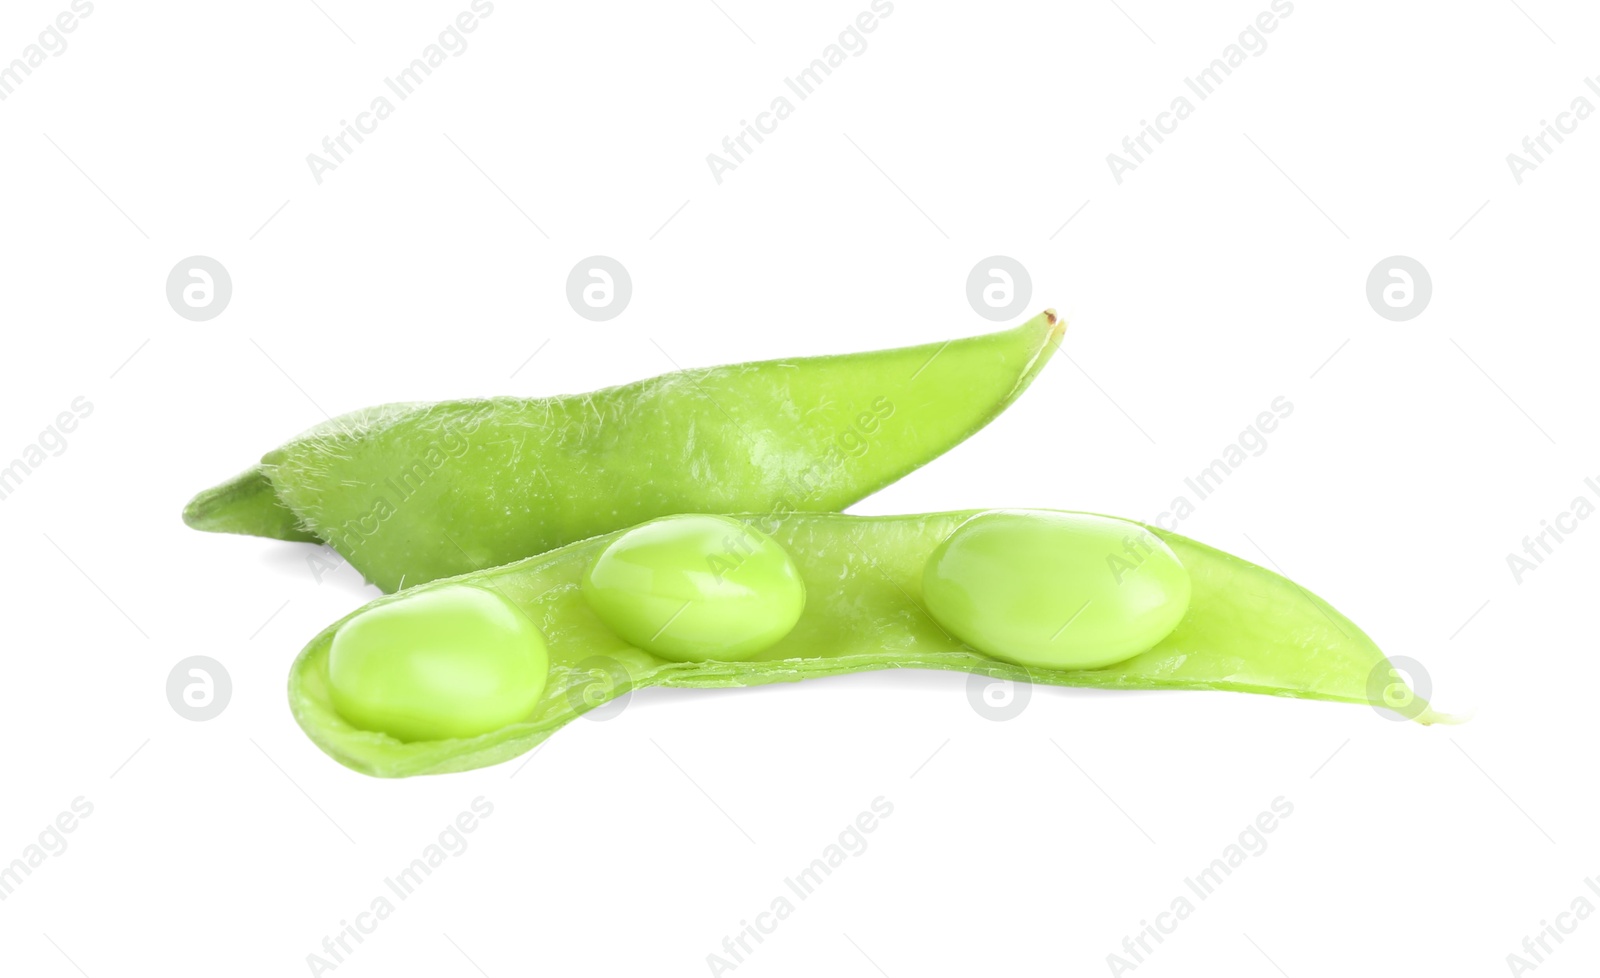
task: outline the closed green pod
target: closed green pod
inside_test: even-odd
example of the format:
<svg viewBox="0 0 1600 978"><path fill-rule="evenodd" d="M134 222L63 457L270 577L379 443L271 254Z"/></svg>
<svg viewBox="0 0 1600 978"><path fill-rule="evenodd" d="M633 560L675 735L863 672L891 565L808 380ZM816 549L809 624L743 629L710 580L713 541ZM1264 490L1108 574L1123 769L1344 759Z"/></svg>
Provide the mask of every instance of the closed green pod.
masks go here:
<svg viewBox="0 0 1600 978"><path fill-rule="evenodd" d="M820 512L841 510L946 452L989 423L1025 390L1051 356L1066 327L1049 311L1011 330L913 347L686 370L591 393L531 399L514 397L382 405L333 418L268 453L250 470L193 498L183 515L194 529L326 542L384 592L523 559L575 541L677 513Z"/></svg>

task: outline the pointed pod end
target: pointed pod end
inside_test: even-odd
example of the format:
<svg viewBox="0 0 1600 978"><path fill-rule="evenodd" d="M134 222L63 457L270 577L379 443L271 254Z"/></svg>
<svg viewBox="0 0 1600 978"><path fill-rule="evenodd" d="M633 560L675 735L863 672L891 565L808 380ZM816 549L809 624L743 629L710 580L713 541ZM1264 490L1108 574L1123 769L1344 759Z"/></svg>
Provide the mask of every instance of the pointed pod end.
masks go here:
<svg viewBox="0 0 1600 978"><path fill-rule="evenodd" d="M206 494L202 493L189 501L185 506L182 513L182 519L185 525L193 529L204 531L212 530L213 522L211 518L211 512L210 501Z"/></svg>
<svg viewBox="0 0 1600 978"><path fill-rule="evenodd" d="M1449 714L1436 711L1429 706L1424 711L1411 719L1423 725L1459 725L1468 722L1475 716L1476 710L1470 710L1465 713L1457 714Z"/></svg>
<svg viewBox="0 0 1600 978"><path fill-rule="evenodd" d="M1055 309L1047 309L1041 314L1050 328L1049 339L1053 342L1058 342L1064 335L1067 328L1066 322L1060 318Z"/></svg>
<svg viewBox="0 0 1600 978"><path fill-rule="evenodd" d="M253 535L298 542L318 542L317 536L301 528L298 519L292 511L278 500L270 482L258 466L196 495L185 507L182 514L184 523L194 529L209 532Z"/></svg>

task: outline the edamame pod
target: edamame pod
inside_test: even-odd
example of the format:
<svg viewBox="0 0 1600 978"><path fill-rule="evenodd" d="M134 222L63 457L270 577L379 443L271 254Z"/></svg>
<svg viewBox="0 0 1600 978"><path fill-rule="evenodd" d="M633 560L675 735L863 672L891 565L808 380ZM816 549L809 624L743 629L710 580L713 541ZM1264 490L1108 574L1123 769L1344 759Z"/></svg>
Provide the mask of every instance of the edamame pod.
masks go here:
<svg viewBox="0 0 1600 978"><path fill-rule="evenodd" d="M326 629L306 646L290 670L291 710L306 733L334 759L365 774L392 777L459 771L495 764L528 751L582 713L637 687L733 687L889 668L961 670L1048 684L1116 689L1226 690L1395 707L1426 724L1443 718L1389 678L1389 661L1368 636L1327 603L1271 571L1165 530L1119 520L1134 536L1153 535L1160 547L1139 540L1106 570L1121 577L1148 564L1150 580L1125 595L1091 583L1091 592L1156 613L1178 607L1182 618L1152 646L1101 669L1024 666L981 651L942 628L928 608L930 597L957 629L1001 655L1020 651L1003 627L923 591L928 575L958 582L971 576L949 562L951 550L982 549L992 523L1016 522L1016 513L987 511L884 517L800 513L737 517L785 549L804 583L804 609L793 628L743 661L673 661L639 649L608 627L584 593L583 574L627 530L598 536L532 558L383 597ZM337 710L330 686L329 655L344 630L365 614L462 584L494 592L521 611L542 637L550 666L541 697L526 718L475 737L409 742L353 725ZM1037 658L1038 628L1059 618L1065 635L1081 606L1078 596L1062 594L1057 608L1039 607L1032 634L1024 630L1020 652ZM934 555L969 518L989 517L973 523L938 563ZM1065 522L1110 521L1087 514L1054 514ZM1091 625L1103 635L1114 625L1103 618ZM1026 511L1025 521L1046 518L1049 511ZM1077 575L1070 563L1047 574ZM1082 651L1068 644L1066 662Z"/></svg>
<svg viewBox="0 0 1600 978"><path fill-rule="evenodd" d="M1027 387L1049 358L1065 328L1051 311L1011 330L927 345L857 354L770 361L682 371L588 394L534 399L509 398L384 405L341 416L300 435L233 480L197 495L183 514L196 529L298 540L324 539L385 592L505 563L667 514L841 510L946 452L995 418Z"/></svg>

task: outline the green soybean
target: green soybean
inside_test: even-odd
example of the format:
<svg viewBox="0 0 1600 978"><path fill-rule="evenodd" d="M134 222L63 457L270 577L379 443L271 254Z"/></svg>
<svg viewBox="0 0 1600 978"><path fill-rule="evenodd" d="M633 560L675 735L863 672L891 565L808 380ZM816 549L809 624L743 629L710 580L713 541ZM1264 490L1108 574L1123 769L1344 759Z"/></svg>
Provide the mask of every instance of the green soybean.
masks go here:
<svg viewBox="0 0 1600 978"><path fill-rule="evenodd" d="M1044 511L991 511L971 517L934 549L923 575L923 600L932 617L956 637L988 655L1020 665L1053 669L1097 668L1119 662L1152 647L1180 624L1192 594L1188 573L1170 547L1141 526L1127 521L1095 516Z"/></svg>
<svg viewBox="0 0 1600 978"><path fill-rule="evenodd" d="M188 525L204 530L326 542L386 592L539 554L565 544L674 513L839 511L947 451L987 424L1020 395L1046 363L1065 329L1049 311L1012 330L940 343L851 355L790 359L684 371L583 395L390 404L353 412L319 425L262 457L258 466L193 498L183 514Z"/></svg>
<svg viewBox="0 0 1600 978"><path fill-rule="evenodd" d="M524 719L534 710L545 689L550 658L542 635L520 608L493 592L467 585L451 584L417 594L413 600L371 607L352 616L329 644L326 664L328 701L340 717L357 727L390 736L398 742L430 741L481 736Z"/></svg>
<svg viewBox="0 0 1600 978"><path fill-rule="evenodd" d="M720 516L682 515L653 520L619 535L598 554L582 575L582 592L593 611L613 632L644 651L673 661L743 660L774 644L796 625L805 604L805 588L793 560L771 537L739 521Z"/></svg>
<svg viewBox="0 0 1600 978"><path fill-rule="evenodd" d="M805 587L805 609L789 633L745 660L674 661L648 651L612 629L583 596L582 578L599 556L625 533L606 534L521 561L385 596L322 632L307 645L290 670L291 711L311 739L338 761L365 774L394 777L467 770L501 762L532 749L566 723L607 700L642 686L733 687L889 668L962 670L1007 679L1110 689L1226 690L1389 707L1409 695L1378 646L1346 617L1293 582L1258 566L1157 527L1140 527L1167 546L1189 582L1189 600L1180 622L1150 647L1105 668L1026 666L995 657L940 626L925 603L924 580L933 554L975 511L890 517L798 513L737 517L772 538L791 557ZM408 741L347 719L335 705L329 651L360 616L422 600L442 589L473 586L498 594L538 625L549 648L549 681L530 710L496 728L450 739ZM1405 713L1426 724L1442 718L1413 696ZM1059 594L1053 616L1065 621L1079 605Z"/></svg>

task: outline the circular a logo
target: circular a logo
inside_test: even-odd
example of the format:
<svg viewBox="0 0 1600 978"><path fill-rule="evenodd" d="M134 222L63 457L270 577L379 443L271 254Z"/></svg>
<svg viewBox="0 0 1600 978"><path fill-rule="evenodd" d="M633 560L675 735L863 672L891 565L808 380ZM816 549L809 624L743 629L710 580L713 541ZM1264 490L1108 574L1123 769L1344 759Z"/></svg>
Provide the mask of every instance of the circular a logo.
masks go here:
<svg viewBox="0 0 1600 978"><path fill-rule="evenodd" d="M169 303L177 314L190 321L203 322L215 318L225 310L231 300L232 290L231 277L223 265L215 259L204 256L192 256L177 263L170 272L166 284L166 293Z"/></svg>
<svg viewBox="0 0 1600 978"><path fill-rule="evenodd" d="M998 722L1009 721L1023 712L1031 698L1032 684L1027 681L1015 681L979 672L969 674L966 684L966 696L973 711L985 719Z"/></svg>
<svg viewBox="0 0 1600 978"><path fill-rule="evenodd" d="M632 691L631 677L626 667L616 659L602 655L586 658L573 669L578 679L566 692L569 705L586 719L601 722L615 718L625 710Z"/></svg>
<svg viewBox="0 0 1600 978"><path fill-rule="evenodd" d="M1367 699L1379 715L1389 720L1399 721L1414 719L1426 709L1426 702L1432 694L1430 675L1420 662L1405 656L1395 656L1376 664L1369 674L1366 687Z"/></svg>
<svg viewBox="0 0 1600 978"><path fill-rule="evenodd" d="M1374 311L1386 319L1397 322L1410 320L1421 314L1430 302L1432 291L1431 277L1425 267L1416 259L1399 255L1386 258L1375 265L1369 274L1366 285L1367 298Z"/></svg>
<svg viewBox="0 0 1600 978"><path fill-rule="evenodd" d="M584 259L576 264L569 274L566 284L566 292L569 303L577 314L589 320L598 322L610 320L620 315L629 304L632 290L631 277L621 262L607 256L596 255Z"/></svg>
<svg viewBox="0 0 1600 978"><path fill-rule="evenodd" d="M1015 259L1006 256L996 255L984 259L975 265L969 274L966 285L968 302L980 316L993 321L1004 321L1022 313L1031 299L1031 279L1025 267Z"/></svg>
<svg viewBox="0 0 1600 978"><path fill-rule="evenodd" d="M166 684L167 697L174 711L187 720L199 722L213 719L224 711L231 698L231 678L225 667L218 661L206 656L191 656L178 662L169 673Z"/></svg>

